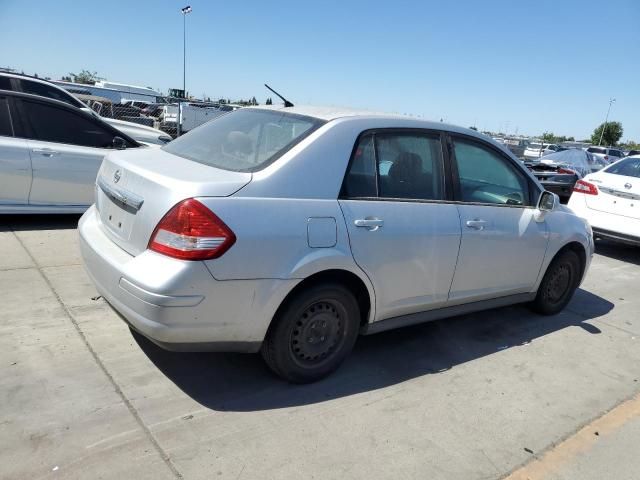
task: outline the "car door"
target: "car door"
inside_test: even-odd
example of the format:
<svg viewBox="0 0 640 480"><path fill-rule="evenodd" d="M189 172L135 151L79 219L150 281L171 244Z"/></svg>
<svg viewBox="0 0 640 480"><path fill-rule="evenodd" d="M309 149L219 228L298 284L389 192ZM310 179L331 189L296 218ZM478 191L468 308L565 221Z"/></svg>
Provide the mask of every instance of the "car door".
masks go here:
<svg viewBox="0 0 640 480"><path fill-rule="evenodd" d="M11 97L0 95L0 208L4 205L27 205L31 181L31 165L27 141L15 135L15 128L20 128L16 123L14 127L10 106Z"/></svg>
<svg viewBox="0 0 640 480"><path fill-rule="evenodd" d="M46 102L34 99L21 99L21 114L29 126L28 141L32 167L32 183L29 198L29 205L87 206L93 203L95 179L103 158L113 144L114 133L100 122L79 110L56 102Z"/></svg>
<svg viewBox="0 0 640 480"><path fill-rule="evenodd" d="M455 194L457 200L461 231L461 241L459 257L449 296L451 305L515 294L529 292L534 288L544 257L548 241L547 224L536 220L535 199L540 190L515 162L498 149L483 141L470 137L453 135L448 144L451 155Z"/></svg>
<svg viewBox="0 0 640 480"><path fill-rule="evenodd" d="M384 130L361 134L354 151L339 200L347 226L353 257L372 282L376 298L376 321L439 307L446 303L457 259L460 236L460 228L456 206L445 200L444 167L440 134L425 131Z"/></svg>

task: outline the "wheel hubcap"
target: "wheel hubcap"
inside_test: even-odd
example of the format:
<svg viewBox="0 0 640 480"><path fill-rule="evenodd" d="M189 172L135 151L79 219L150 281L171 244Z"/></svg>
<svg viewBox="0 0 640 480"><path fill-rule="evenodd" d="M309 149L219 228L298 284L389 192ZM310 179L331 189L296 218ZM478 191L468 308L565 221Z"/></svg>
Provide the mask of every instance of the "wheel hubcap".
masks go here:
<svg viewBox="0 0 640 480"><path fill-rule="evenodd" d="M546 290L546 295L549 301L553 303L556 303L561 300L570 287L572 275L570 267L565 264L563 265L559 265L552 273L549 279Z"/></svg>
<svg viewBox="0 0 640 480"><path fill-rule="evenodd" d="M316 302L305 310L296 322L291 334L291 350L298 361L304 364L313 364L326 358L332 354L338 346L343 333L343 323L335 306L329 302Z"/></svg>

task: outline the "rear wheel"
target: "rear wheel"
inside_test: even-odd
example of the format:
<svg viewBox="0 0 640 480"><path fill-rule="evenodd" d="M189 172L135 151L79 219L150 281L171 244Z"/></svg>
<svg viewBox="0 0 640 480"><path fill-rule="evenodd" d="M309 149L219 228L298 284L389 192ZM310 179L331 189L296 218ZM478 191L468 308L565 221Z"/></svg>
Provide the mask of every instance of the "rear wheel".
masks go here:
<svg viewBox="0 0 640 480"><path fill-rule="evenodd" d="M263 344L261 352L268 366L277 374L290 382L305 383L316 381L337 369L352 349L357 337L360 317L358 304L353 294L344 286L332 284L315 285L299 293L289 300L276 317Z"/></svg>
<svg viewBox="0 0 640 480"><path fill-rule="evenodd" d="M580 280L581 266L580 260L577 254L571 250L565 250L556 257L549 266L544 276L540 285L535 299L531 305L533 310L540 314L549 315L553 315L559 313L569 302L578 286Z"/></svg>

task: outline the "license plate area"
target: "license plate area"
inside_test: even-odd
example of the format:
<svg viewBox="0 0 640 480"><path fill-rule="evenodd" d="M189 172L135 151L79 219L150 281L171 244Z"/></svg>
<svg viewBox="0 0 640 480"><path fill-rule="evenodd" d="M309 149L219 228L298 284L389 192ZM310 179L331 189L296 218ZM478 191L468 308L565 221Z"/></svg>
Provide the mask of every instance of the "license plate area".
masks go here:
<svg viewBox="0 0 640 480"><path fill-rule="evenodd" d="M135 211L128 206L112 199L108 196L100 189L98 189L97 201L101 219L103 224L111 233L124 240L129 240L135 219Z"/></svg>

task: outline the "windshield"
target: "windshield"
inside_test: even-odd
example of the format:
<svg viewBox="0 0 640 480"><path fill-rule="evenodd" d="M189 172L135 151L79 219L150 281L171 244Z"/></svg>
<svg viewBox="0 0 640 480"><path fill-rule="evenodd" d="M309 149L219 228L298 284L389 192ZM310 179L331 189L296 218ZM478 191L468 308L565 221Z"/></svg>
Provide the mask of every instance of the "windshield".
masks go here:
<svg viewBox="0 0 640 480"><path fill-rule="evenodd" d="M538 143L530 143L527 148L532 149L539 150L537 149L542 149L542 144Z"/></svg>
<svg viewBox="0 0 640 480"><path fill-rule="evenodd" d="M258 171L274 161L325 122L314 118L276 111L248 109L241 109L224 115L197 128L163 147L166 151L203 164L227 170L247 172Z"/></svg>

